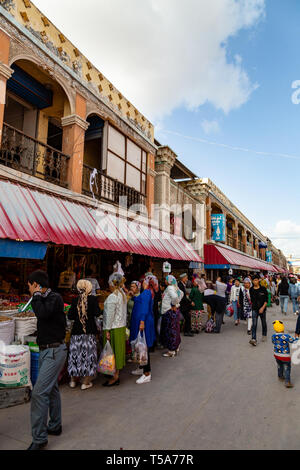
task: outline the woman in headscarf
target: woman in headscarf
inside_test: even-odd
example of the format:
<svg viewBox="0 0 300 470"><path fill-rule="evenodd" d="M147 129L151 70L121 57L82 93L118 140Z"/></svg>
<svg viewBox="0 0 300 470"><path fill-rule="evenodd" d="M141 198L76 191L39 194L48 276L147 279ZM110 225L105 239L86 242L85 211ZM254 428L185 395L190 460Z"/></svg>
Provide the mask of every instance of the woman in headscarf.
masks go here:
<svg viewBox="0 0 300 470"><path fill-rule="evenodd" d="M167 289L163 292L161 310L162 315L161 330L160 337L161 335L160 341L163 346L168 349L167 353L163 354L164 357L173 357L178 354L181 341L180 332L180 314L179 310L180 302L183 297L183 292L178 287L175 276L169 275L166 278Z"/></svg>
<svg viewBox="0 0 300 470"><path fill-rule="evenodd" d="M144 333L148 350L148 362L146 366L140 367L132 371L132 375L142 375L136 382L138 384L142 384L150 382L152 377L151 375L150 354L150 349L153 345L155 340L155 331L153 309L153 300L154 296L152 289L156 290L156 283L152 275L146 277L143 283L143 292L138 296L133 297L134 302L134 306L132 311L132 315L130 329L130 341L133 341L137 338L139 331ZM157 287L158 289L158 282Z"/></svg>
<svg viewBox="0 0 300 470"><path fill-rule="evenodd" d="M132 281L130 287L129 293L129 298L127 304L127 328L130 329L130 327L132 312L134 305L134 297L136 297L140 295L141 287L141 283L138 281Z"/></svg>
<svg viewBox="0 0 300 470"><path fill-rule="evenodd" d="M120 384L119 377L120 370L126 365L126 328L127 306L127 298L123 288L125 282L125 278L121 274L115 273L110 278L110 289L112 293L109 295L104 304L103 321L103 328L104 334L103 338L105 347L106 342L109 340L114 353L116 362L116 373L111 379L106 381L102 386L112 386Z"/></svg>
<svg viewBox="0 0 300 470"><path fill-rule="evenodd" d="M200 279L198 275L194 273L192 283L193 286L190 293L189 298L192 303L191 316L191 320L192 332L197 334L201 331L202 327L201 320L201 314L203 310L203 301L204 295L200 289Z"/></svg>
<svg viewBox="0 0 300 470"><path fill-rule="evenodd" d="M70 387L75 389L76 385L76 379L83 378L81 388L83 390L93 387L92 380L97 371L97 346L96 341L97 329L95 321L95 317L100 316L100 309L97 301L97 297L91 295L92 291L92 284L86 280L79 280L77 284L77 288L79 296L73 299L68 315L69 320L74 320L71 336L68 363L68 372L71 378Z"/></svg>

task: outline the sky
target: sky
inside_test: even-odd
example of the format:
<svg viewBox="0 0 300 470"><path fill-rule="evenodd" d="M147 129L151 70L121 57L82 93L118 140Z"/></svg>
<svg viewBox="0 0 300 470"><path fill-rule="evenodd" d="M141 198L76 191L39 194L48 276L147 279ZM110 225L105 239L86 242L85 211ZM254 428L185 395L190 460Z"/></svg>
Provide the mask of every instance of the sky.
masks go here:
<svg viewBox="0 0 300 470"><path fill-rule="evenodd" d="M300 159L299 137L300 123L300 67L299 42L300 0L177 0L84 0L33 0L36 5L141 112L154 123L156 139L163 145L169 145L181 161L200 177L209 177L245 215L287 255L300 256L300 232L299 191Z"/></svg>

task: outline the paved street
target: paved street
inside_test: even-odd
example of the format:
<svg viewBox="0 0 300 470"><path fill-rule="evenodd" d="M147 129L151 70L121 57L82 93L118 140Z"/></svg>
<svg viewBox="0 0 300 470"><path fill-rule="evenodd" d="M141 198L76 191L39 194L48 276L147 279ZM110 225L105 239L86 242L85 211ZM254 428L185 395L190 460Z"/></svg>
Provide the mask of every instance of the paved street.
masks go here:
<svg viewBox="0 0 300 470"><path fill-rule="evenodd" d="M272 320L283 317L275 305L267 313L269 333L268 343L261 343L261 324L258 328L258 344L256 348L250 346L245 323L235 328L233 320L226 318L221 336L202 333L194 338L183 338L182 353L175 359L163 358L159 352L152 355L153 379L151 383L141 386L135 385L135 378L128 373L134 366L128 366L122 374L120 387L109 389L102 388L103 377L99 378L92 389L85 391L78 389L72 390L66 385L61 387L63 406L63 434L59 437L49 436L49 450L62 449L158 449L299 449L300 429L298 423L300 412L300 366L292 366L292 379L295 389L287 389L278 380L270 337L272 333ZM23 449L31 443L29 415L30 408L30 404L0 410L0 449ZM287 332L294 332L296 317L292 314L290 304L286 320Z"/></svg>

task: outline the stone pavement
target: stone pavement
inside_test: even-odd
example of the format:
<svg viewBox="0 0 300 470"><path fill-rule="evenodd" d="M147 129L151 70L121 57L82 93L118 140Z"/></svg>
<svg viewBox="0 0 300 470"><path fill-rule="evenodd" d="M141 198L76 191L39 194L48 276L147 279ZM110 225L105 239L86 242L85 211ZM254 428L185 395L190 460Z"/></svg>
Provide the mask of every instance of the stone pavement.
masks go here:
<svg viewBox="0 0 300 470"><path fill-rule="evenodd" d="M268 342L261 343L261 323L258 327L258 346L250 346L245 322L236 327L232 318L225 317L225 324L220 335L202 333L192 338L182 337L182 351L177 358L163 358L160 351L152 354L153 379L151 383L138 386L129 372L134 366L129 364L121 375L121 386L108 389L102 387L103 377L97 379L93 388L85 391L70 388L66 385L61 387L63 411L63 434L59 437L49 436L48 450L137 449L161 450L216 449L300 449L300 428L298 424L300 413L300 366L292 366L292 379L295 389L286 389L283 383L279 382L270 337L273 333L272 321L283 318L287 327L286 332L294 333L296 318L292 313L290 304L287 318L282 315L279 308L275 306L267 310ZM0 410L0 450L25 449L31 443L30 424L30 404Z"/></svg>

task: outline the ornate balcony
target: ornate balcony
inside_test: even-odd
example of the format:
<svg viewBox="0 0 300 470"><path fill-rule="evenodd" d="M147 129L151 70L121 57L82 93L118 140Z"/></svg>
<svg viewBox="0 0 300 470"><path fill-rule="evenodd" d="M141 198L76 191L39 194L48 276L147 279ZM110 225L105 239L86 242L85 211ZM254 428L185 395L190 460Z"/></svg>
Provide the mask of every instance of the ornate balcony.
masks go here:
<svg viewBox="0 0 300 470"><path fill-rule="evenodd" d="M55 149L35 139L28 136L22 132L4 123L3 128L2 144L0 150L0 164L45 180L63 187L68 187L68 166L70 157Z"/></svg>
<svg viewBox="0 0 300 470"><path fill-rule="evenodd" d="M119 204L120 197L127 197L126 204L127 208L137 204L142 205L144 208L146 201L146 196L116 180L104 174L102 171L94 169L85 164L83 166L83 173L82 192L87 195L94 198L115 204ZM141 207L141 212L143 211Z"/></svg>
<svg viewBox="0 0 300 470"><path fill-rule="evenodd" d="M229 235L227 235L227 245L233 248L236 248L236 240L232 237Z"/></svg>

